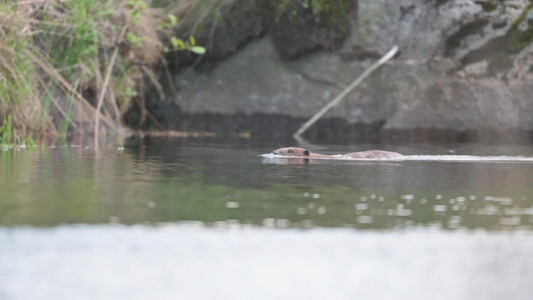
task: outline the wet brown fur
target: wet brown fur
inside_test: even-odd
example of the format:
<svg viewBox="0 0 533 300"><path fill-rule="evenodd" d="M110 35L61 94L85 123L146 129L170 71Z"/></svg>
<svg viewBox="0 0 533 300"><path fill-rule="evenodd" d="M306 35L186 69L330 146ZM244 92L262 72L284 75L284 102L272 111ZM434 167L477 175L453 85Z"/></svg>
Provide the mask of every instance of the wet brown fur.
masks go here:
<svg viewBox="0 0 533 300"><path fill-rule="evenodd" d="M386 158L398 158L404 156L400 153L378 150L372 150L366 151L356 152L340 155L327 155L323 154L313 153L308 150L303 148L293 147L288 147L286 148L281 148L273 151L272 153L276 155L292 157L315 158L330 158L334 159L351 158L377 159Z"/></svg>

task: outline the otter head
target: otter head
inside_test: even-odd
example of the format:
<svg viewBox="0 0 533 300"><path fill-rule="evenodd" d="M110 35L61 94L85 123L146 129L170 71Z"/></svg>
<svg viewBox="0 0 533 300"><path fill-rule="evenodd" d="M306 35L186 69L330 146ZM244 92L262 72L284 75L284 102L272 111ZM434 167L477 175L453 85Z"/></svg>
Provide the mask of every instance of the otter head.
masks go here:
<svg viewBox="0 0 533 300"><path fill-rule="evenodd" d="M293 147L290 147L286 148L281 148L273 151L272 153L276 155L285 156L302 157L306 157L310 155L310 151L302 148Z"/></svg>

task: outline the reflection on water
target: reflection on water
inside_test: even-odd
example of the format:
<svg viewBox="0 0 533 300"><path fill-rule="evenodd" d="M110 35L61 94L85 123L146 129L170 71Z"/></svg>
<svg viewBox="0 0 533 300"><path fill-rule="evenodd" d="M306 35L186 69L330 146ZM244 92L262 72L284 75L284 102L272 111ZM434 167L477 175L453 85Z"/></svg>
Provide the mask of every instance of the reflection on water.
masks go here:
<svg viewBox="0 0 533 300"><path fill-rule="evenodd" d="M489 230L532 230L533 220L533 160L527 158L531 153L510 148L508 152L498 151L508 156L483 160L479 157L465 161L465 154L476 154L476 148L471 148L457 156L433 156L436 160L431 160L427 149L419 151L425 156L414 156L416 149L391 149L411 155L402 161L371 161L307 160L259 157L271 149L238 147L219 145L193 145L176 142L169 142L162 145L144 147L128 146L123 152L113 148L97 153L82 147L2 152L0 180L0 225L7 226L19 225L50 226L73 223L149 223L199 221L212 225L237 224L251 224L259 226L308 228L318 226L375 229L425 227L449 229L470 228L483 228ZM336 148L336 152L350 152L351 149ZM434 149L432 154L442 154L446 150Z"/></svg>

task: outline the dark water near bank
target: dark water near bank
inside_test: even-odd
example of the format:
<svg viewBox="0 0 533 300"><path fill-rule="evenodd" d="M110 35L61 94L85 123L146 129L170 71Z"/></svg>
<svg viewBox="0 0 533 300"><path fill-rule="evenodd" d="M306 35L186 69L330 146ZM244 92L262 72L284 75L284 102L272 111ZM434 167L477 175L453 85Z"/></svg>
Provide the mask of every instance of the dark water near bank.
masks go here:
<svg viewBox="0 0 533 300"><path fill-rule="evenodd" d="M258 156L274 149L277 145L258 146L242 141L227 143L155 139L149 142L128 142L123 150L110 146L97 152L89 148L79 146L0 151L0 299L175 299L177 294L183 299L282 299L295 298L318 299L396 299L400 298L433 299L530 299L533 282L533 157L533 146L451 145L444 146L408 145L383 147L376 145L322 147L322 153L342 153L375 148L400 152L411 156L399 161L353 161L284 159Z"/></svg>

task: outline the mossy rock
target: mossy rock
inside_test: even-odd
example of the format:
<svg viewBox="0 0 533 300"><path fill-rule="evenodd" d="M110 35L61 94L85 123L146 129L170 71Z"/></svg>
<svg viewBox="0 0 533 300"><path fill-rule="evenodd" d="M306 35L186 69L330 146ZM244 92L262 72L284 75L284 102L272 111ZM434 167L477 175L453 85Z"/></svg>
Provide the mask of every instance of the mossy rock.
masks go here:
<svg viewBox="0 0 533 300"><path fill-rule="evenodd" d="M263 35L270 27L272 23L272 19L263 11L269 11L264 7L270 1L260 0L238 0L234 1L222 1L215 3L199 1L192 10L187 12L184 16L177 16L181 20L179 26L174 35L187 40L189 36L194 36L198 45L202 45L207 50L206 54L202 57L202 61L218 61L234 53L251 41ZM173 67L178 67L195 62L198 57L196 54L186 51L181 51L168 54L167 59Z"/></svg>
<svg viewBox="0 0 533 300"><path fill-rule="evenodd" d="M274 44L281 58L288 60L297 58L316 50L322 49L333 50L339 47L349 34L351 26L350 19L355 20L357 12L358 0L339 0L335 1L319 0L279 0L278 5L276 20L271 31Z"/></svg>
<svg viewBox="0 0 533 300"><path fill-rule="evenodd" d="M271 34L277 51L283 59L294 59L319 49L335 49L343 42L350 32L351 25L350 20L355 20L357 9L357 0L247 0L235 0L235 1L211 3L198 1L195 7L181 18L181 23L175 35L183 39L194 36L198 45L202 45L207 49L207 53L202 57L202 61L217 61L234 53L251 41L260 37L267 33ZM190 64L196 61L198 55L188 52L182 51L172 53L167 56L171 69Z"/></svg>
<svg viewBox="0 0 533 300"><path fill-rule="evenodd" d="M532 43L533 43L533 28L532 24L527 24L527 28L520 28L520 24L525 20L530 13L533 7L533 5L528 5L523 11L519 17L515 20L510 28L504 36L497 37L490 40L484 45L479 48L472 51L463 57L461 61L463 65L474 63L484 60L488 60L489 64L489 69L493 72L497 72L506 70L512 67L512 55L517 54Z"/></svg>

